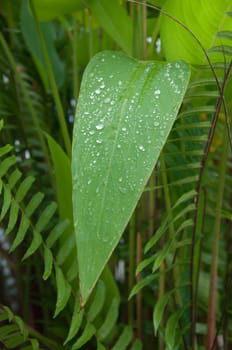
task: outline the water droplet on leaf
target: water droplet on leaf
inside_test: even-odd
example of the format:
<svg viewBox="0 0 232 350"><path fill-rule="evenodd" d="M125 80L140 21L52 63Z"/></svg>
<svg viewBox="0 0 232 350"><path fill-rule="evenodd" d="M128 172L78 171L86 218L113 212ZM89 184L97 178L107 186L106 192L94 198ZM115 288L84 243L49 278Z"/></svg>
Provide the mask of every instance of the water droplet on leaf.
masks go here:
<svg viewBox="0 0 232 350"><path fill-rule="evenodd" d="M98 130L102 130L104 127L104 126L101 122L101 124L96 125L96 129Z"/></svg>

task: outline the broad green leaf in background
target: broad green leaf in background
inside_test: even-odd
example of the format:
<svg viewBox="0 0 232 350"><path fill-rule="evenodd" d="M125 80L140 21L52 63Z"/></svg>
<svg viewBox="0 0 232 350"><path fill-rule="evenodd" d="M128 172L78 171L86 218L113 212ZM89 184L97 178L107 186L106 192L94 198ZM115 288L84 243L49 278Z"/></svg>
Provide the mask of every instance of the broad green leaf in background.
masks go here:
<svg viewBox="0 0 232 350"><path fill-rule="evenodd" d="M37 14L40 21L47 21L59 16L73 13L86 7L90 7L91 10L98 22L104 29L115 41L126 53L131 54L132 52L132 22L130 17L129 17L125 8L119 0L68 0L42 0L38 1L34 1L34 5L36 9Z"/></svg>
<svg viewBox="0 0 232 350"><path fill-rule="evenodd" d="M72 195L71 172L71 161L62 149L61 147L50 135L46 134L46 136L53 163L56 183L57 195L59 210L61 220L69 219L71 223L73 222L72 209L72 201L71 199Z"/></svg>
<svg viewBox="0 0 232 350"><path fill-rule="evenodd" d="M100 24L104 29L127 54L132 54L132 22L131 18L127 14L126 9L122 6L118 0L108 1L110 0L86 0L86 2L90 7L94 15Z"/></svg>
<svg viewBox="0 0 232 350"><path fill-rule="evenodd" d="M189 80L190 73L189 66L183 62L178 62L165 64L158 62L144 62L135 60L120 53L106 51L98 54L91 60L84 74L78 103L73 135L73 157L72 162L74 219L80 274L80 285L83 303L86 302L103 269L119 240L128 222L161 151L174 122Z"/></svg>
<svg viewBox="0 0 232 350"><path fill-rule="evenodd" d="M21 7L21 28L24 39L37 67L46 90L50 89L50 83L48 77L47 71L47 67L45 61L42 51L41 46L34 19L29 9L29 0L23 0ZM54 23L50 22L51 23L42 23L41 27L45 42L48 55L52 66L54 71L56 82L59 87L64 83L65 73L65 67L63 62L60 58L56 49L55 35L55 27ZM39 3L39 1L34 1L34 3Z"/></svg>
<svg viewBox="0 0 232 350"><path fill-rule="evenodd" d="M232 10L232 4L230 0L212 0L197 1L175 0L167 0L162 9L180 21L190 29L200 41L203 46L206 50L216 45L227 44L228 40L217 38L216 33L222 30L232 30L232 19L225 13ZM163 49L167 60L169 61L181 59L194 64L201 64L205 62L205 57L200 47L195 40L182 26L166 16L162 14L161 27L161 40ZM209 56L213 62L219 61L224 62L223 54L213 54Z"/></svg>
<svg viewBox="0 0 232 350"><path fill-rule="evenodd" d="M41 0L37 1L34 1L34 5L36 9L38 17L40 21L48 21L55 18L56 17L61 16L65 14L72 13L79 10L83 7L83 1L79 0Z"/></svg>

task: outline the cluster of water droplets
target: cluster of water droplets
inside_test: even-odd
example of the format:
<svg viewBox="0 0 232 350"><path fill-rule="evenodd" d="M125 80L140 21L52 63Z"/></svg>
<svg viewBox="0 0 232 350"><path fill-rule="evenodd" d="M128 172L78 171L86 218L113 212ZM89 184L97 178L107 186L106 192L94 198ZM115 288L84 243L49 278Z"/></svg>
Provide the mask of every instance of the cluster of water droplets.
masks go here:
<svg viewBox="0 0 232 350"><path fill-rule="evenodd" d="M83 172L78 172L82 179L79 188L80 192L91 193L100 198L106 189L110 199L110 203L118 202L117 191L126 198L129 193L138 193L144 185L149 174L161 150L171 126L173 118L172 114L176 104L175 97L181 93L180 82L185 76L179 64L174 64L177 73L173 74L173 64L166 65L161 74L157 76L147 84L148 88L144 92L143 87L154 67L150 63L144 70L147 75L139 86L135 80L135 88L130 88L130 94L123 90L127 83L124 75L112 73L107 75L101 71L100 66L90 73L91 83L87 88L89 92L87 102L82 103L79 113L80 117L78 136L81 144L84 143L84 147L81 152L80 157L82 157L81 164L84 164ZM94 216L99 209L93 200L88 206L88 217ZM124 206L116 205L115 210L124 211ZM102 63L105 63L105 59L101 58ZM115 212L115 216L121 213ZM177 80L175 74L179 76ZM107 210L112 210L110 206ZM172 107L170 108L170 99Z"/></svg>

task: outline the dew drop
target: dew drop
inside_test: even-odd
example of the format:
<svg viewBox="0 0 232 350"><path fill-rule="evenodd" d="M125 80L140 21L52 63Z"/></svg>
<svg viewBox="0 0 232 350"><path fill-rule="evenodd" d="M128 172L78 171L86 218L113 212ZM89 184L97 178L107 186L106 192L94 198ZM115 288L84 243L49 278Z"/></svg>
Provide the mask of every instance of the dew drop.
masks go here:
<svg viewBox="0 0 232 350"><path fill-rule="evenodd" d="M106 99L105 97L104 103L110 103L111 100L108 96Z"/></svg>
<svg viewBox="0 0 232 350"><path fill-rule="evenodd" d="M127 131L126 127L122 127L122 131L125 132Z"/></svg>
<svg viewBox="0 0 232 350"><path fill-rule="evenodd" d="M119 186L119 191L124 194L126 194L127 190L126 188Z"/></svg>
<svg viewBox="0 0 232 350"><path fill-rule="evenodd" d="M103 142L102 139L98 139L97 138L96 143L101 144Z"/></svg>
<svg viewBox="0 0 232 350"><path fill-rule="evenodd" d="M155 127L157 127L161 124L157 121L155 121L154 124Z"/></svg>
<svg viewBox="0 0 232 350"><path fill-rule="evenodd" d="M142 145L140 145L139 148L139 150L144 152L145 150L144 146Z"/></svg>
<svg viewBox="0 0 232 350"><path fill-rule="evenodd" d="M99 88L95 90L96 95L97 94L100 94L101 92L101 90Z"/></svg>
<svg viewBox="0 0 232 350"><path fill-rule="evenodd" d="M98 130L102 130L104 127L105 126L101 123L97 125L96 126L97 131Z"/></svg>

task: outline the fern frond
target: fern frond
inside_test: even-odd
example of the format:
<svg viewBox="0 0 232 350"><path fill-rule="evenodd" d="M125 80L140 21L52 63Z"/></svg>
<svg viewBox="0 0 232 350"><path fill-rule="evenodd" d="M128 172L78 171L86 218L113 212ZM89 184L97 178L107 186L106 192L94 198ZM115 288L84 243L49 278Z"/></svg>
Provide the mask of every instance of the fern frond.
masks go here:
<svg viewBox="0 0 232 350"><path fill-rule="evenodd" d="M118 297L113 299L111 305L107 306L107 313L105 310L105 304L107 300L106 286L102 279L98 283L93 297L88 304L86 310L80 309L80 299L77 292L77 283L78 271L74 235L63 235L69 224L68 221L57 222L56 216L57 204L53 202L44 205L45 199L44 193L38 192L33 194L34 177L30 176L24 178L23 174L17 169L17 157L11 155L11 147L0 148L0 152L3 160L0 164L0 185L2 189L0 216L0 222L3 227L6 227L5 233L14 237L13 241L10 248L10 252L14 252L16 248L20 248L30 238L30 243L22 258L23 261L39 251L44 262L44 268L43 277L46 281L51 275L55 274L55 283L57 291L57 299L54 314L55 318L64 311L68 305L74 305L73 315L66 339L64 345L72 349L79 349L87 343L94 337L98 344L98 348L104 348L104 343L109 343L110 335L117 322L120 301ZM124 344L124 349L132 340L132 336L133 332L130 326L126 333L122 333L118 340L116 339L116 344ZM2 328L2 334L8 330ZM62 237L62 246L59 245Z"/></svg>
<svg viewBox="0 0 232 350"><path fill-rule="evenodd" d="M0 343L8 349L18 349L18 347L22 348L26 348L29 350L39 349L38 350L42 349L39 343L38 339L31 337L29 329L24 323L21 318L16 315L6 306L0 305Z"/></svg>

